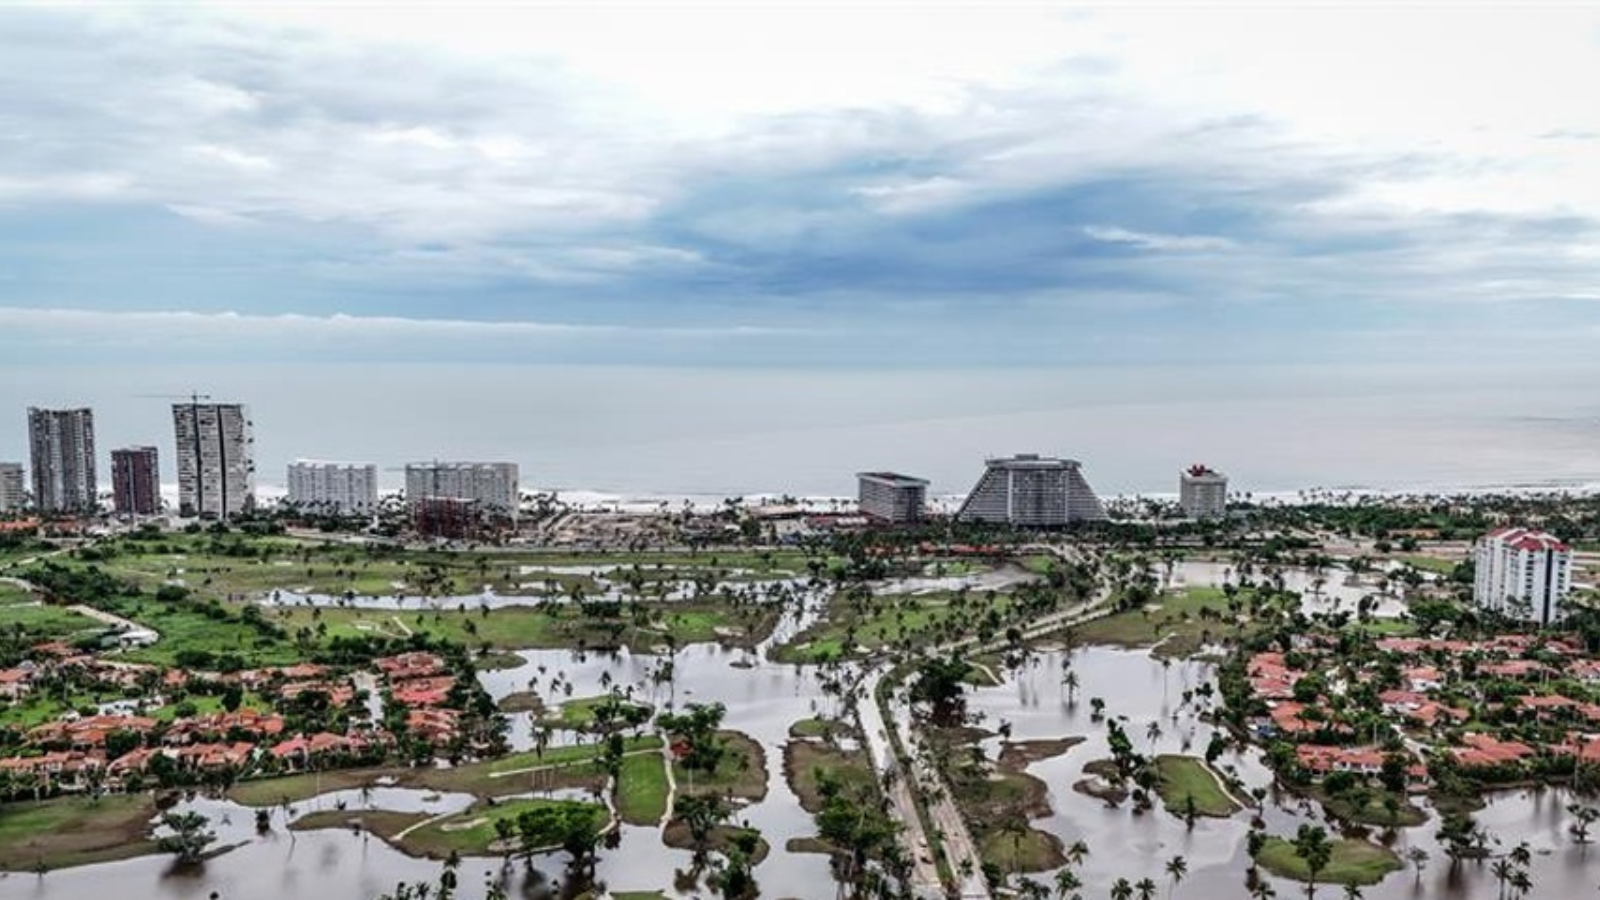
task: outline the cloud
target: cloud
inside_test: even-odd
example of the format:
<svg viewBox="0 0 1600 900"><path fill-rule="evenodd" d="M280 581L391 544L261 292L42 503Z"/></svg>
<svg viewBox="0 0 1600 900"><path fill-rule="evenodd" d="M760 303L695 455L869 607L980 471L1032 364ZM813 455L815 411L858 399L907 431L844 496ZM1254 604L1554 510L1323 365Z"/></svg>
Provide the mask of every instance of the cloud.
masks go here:
<svg viewBox="0 0 1600 900"><path fill-rule="evenodd" d="M0 9L0 160L0 272L12 307L242 314L243 319L31 320L62 348L87 333L273 334L282 342L347 340L378 354L385 339L426 353L423 333L512 353L509 337L555 339L611 359L601 335L633 348L664 335L720 342L723 327L766 328L786 349L767 358L877 357L872 341L836 335L899 328L910 359L981 340L1041 362L1059 358L1091 317L1097 346L1147 354L1151 328L1210 328L1262 343L1295 328L1408 329L1450 305L1533 307L1583 326L1593 322L1600 159L1590 151L1600 108L1548 84L1600 81L1594 11L1460 11L1443 30L1432 11L1068 7L750 5L629 7L624 28L613 5L371 10L349 5L239 4ZM534 323L486 332L436 322ZM522 331L544 321L598 330ZM812 331L836 336L825 352L805 341ZM359 317L360 328L332 321L335 308ZM1473 327L1507 327L1490 315Z"/></svg>
<svg viewBox="0 0 1600 900"><path fill-rule="evenodd" d="M1086 226L1083 232L1095 240L1107 243L1126 244L1142 249L1161 251L1191 251L1224 250L1234 247L1236 242L1226 238L1200 235L1171 235L1136 232L1124 228L1103 226Z"/></svg>

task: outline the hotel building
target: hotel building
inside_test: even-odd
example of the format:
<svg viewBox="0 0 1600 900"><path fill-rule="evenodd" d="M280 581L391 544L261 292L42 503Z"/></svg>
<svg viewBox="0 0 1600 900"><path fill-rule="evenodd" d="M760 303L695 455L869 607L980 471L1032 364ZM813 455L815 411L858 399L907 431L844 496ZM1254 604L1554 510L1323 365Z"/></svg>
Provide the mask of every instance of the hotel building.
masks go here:
<svg viewBox="0 0 1600 900"><path fill-rule="evenodd" d="M369 515L375 512L378 502L377 469L375 464L298 460L289 465L287 475L288 503L305 512L342 516Z"/></svg>
<svg viewBox="0 0 1600 900"><path fill-rule="evenodd" d="M1191 519L1221 518L1226 515L1228 477L1204 465L1196 464L1180 473L1179 492L1179 504L1185 516Z"/></svg>
<svg viewBox="0 0 1600 900"><path fill-rule="evenodd" d="M1480 608L1512 618L1547 626L1562 620L1566 614L1565 602L1571 590L1572 552L1569 546L1547 533L1521 528L1503 528L1480 538L1476 549L1474 598Z"/></svg>
<svg viewBox="0 0 1600 900"><path fill-rule="evenodd" d="M517 514L520 498L518 486L518 466L513 463L460 462L432 462L406 465L406 484L405 489L407 502L413 504L425 499L475 500L482 515L514 518Z"/></svg>
<svg viewBox="0 0 1600 900"><path fill-rule="evenodd" d="M1082 474L1079 461L1020 454L1012 457L986 460L986 470L957 513L957 521L1003 523L1019 526L1047 527L1107 519L1102 505Z"/></svg>
<svg viewBox="0 0 1600 900"><path fill-rule="evenodd" d="M861 513L881 522L892 524L907 524L921 521L924 517L928 481L891 472L858 472L858 506Z"/></svg>

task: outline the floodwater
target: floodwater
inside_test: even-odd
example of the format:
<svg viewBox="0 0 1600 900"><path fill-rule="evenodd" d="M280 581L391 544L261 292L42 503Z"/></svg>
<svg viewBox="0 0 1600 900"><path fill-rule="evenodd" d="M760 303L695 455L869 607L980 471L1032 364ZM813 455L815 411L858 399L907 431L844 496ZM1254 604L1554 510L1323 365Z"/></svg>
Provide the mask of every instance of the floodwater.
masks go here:
<svg viewBox="0 0 1600 900"><path fill-rule="evenodd" d="M1091 721L1091 698L1104 698L1107 716L1125 717L1127 732L1141 752L1202 754L1213 729L1202 720L1203 701L1183 696L1212 678L1206 663L1161 663L1145 651L1085 648L1038 654L998 686L972 691L969 703L990 730L1007 721L1016 740L1085 735L1085 743L1028 769L1047 784L1053 813L1035 824L1069 843L1083 839L1092 851L1081 870L1088 896L1103 896L1114 879L1150 877L1165 888L1164 861L1179 854L1190 869L1175 896L1212 899L1244 896L1248 815L1199 820L1192 829L1159 808L1138 816L1072 790L1085 762L1107 756L1104 724ZM497 698L535 684L552 705L551 683L572 684L572 697L599 695L612 683L659 707L693 702L722 702L727 708L725 727L748 733L765 747L768 793L733 816L760 829L773 851L755 871L764 896L824 900L836 895L826 857L786 852L788 839L813 834L813 824L783 780L781 753L792 721L839 710L841 700L823 689L826 673L813 667L773 664L764 655L814 618L821 594L810 594L800 614L787 617L771 641L751 651L700 643L679 650L672 659L675 676L669 683L653 678L664 658L650 654L523 651L523 666L481 674L482 684ZM228 803L200 799L194 806L212 817L223 844L241 844L194 873L174 874L163 858L145 858L48 873L0 876L0 899L72 900L114 894L120 900L204 900L214 892L225 900L277 900L286 896L370 900L403 880L437 879L439 863L408 858L375 838L343 829L293 834L284 828L284 810L274 810L271 832L255 834L253 812ZM1586 853L1566 836L1565 791L1551 789L1497 794L1477 819L1508 846L1526 839L1534 851L1535 897L1588 896L1600 878L1600 849ZM1369 900L1488 900L1499 895L1487 861L1451 866L1433 838L1437 821L1384 837L1400 853L1415 845L1431 855L1420 882L1410 868L1363 892ZM600 850L596 876L612 890L669 890L691 854L664 847L655 827L622 826L618 847ZM296 805L295 814L347 805L441 813L465 807L466 796L379 787L366 797L358 791L332 792ZM1318 820L1314 810L1293 798L1269 796L1262 814L1273 833L1292 833L1300 822ZM1254 750L1226 753L1218 765L1236 772L1251 787L1270 787L1270 776ZM500 877L499 859L468 859L460 872L460 898L481 898L486 877ZM1221 583L1234 577L1224 565L1185 564L1173 574L1186 584ZM1343 573L1329 570L1321 592L1351 604L1373 588L1343 584ZM540 897L548 884L517 865L510 874L512 896ZM512 741L523 748L532 744L527 716L513 717ZM559 879L565 858L559 854L534 860L541 872ZM1310 591L1313 574L1286 571L1286 586ZM1068 664L1081 682L1072 698L1061 680ZM1279 881L1279 896L1296 896L1300 886ZM984 741L991 756L998 752L999 737Z"/></svg>

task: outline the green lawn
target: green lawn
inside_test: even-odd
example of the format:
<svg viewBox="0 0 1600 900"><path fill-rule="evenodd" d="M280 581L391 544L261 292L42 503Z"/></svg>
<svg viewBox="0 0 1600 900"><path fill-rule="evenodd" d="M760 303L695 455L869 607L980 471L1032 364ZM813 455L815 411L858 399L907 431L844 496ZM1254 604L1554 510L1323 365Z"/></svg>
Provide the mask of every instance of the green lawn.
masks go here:
<svg viewBox="0 0 1600 900"><path fill-rule="evenodd" d="M689 771L679 762L674 762L674 775L679 795L693 795L714 794L756 800L764 799L767 791L767 783L764 751L760 744L742 733L734 731L719 731L718 736L724 740L727 749L714 772Z"/></svg>
<svg viewBox="0 0 1600 900"><path fill-rule="evenodd" d="M1161 755L1155 759L1159 780L1157 789L1167 810L1180 817L1187 815L1191 802L1196 815L1215 817L1227 817L1242 808L1223 791L1216 778L1202 759L1187 756Z"/></svg>
<svg viewBox="0 0 1600 900"><path fill-rule="evenodd" d="M1388 849L1363 841L1336 838L1332 842L1332 856L1328 866L1318 874L1317 882L1331 884L1373 885L1379 883L1390 873L1403 867L1398 856ZM1275 875L1304 883L1308 874L1304 860L1295 854L1293 844L1289 841L1276 836L1268 838L1256 860L1260 866Z"/></svg>
<svg viewBox="0 0 1600 900"><path fill-rule="evenodd" d="M497 839L496 821L504 819L514 822L523 812L552 808L581 808L589 810L595 819L597 827L604 827L608 816L605 807L598 803L540 798L518 798L501 801L492 806L477 804L465 811L416 829L399 841L400 847L408 853L442 859L454 851L463 855L487 855L492 853L491 847Z"/></svg>
<svg viewBox="0 0 1600 900"><path fill-rule="evenodd" d="M128 858L155 852L155 845L148 837L148 823L157 811L150 795L107 795L96 801L83 798L65 798L36 803L12 803L0 805L0 870L28 871L40 866L50 869Z"/></svg>
<svg viewBox="0 0 1600 900"><path fill-rule="evenodd" d="M657 753L626 757L621 768L617 792L617 805L619 814L623 821L635 825L656 825L666 812L669 787L667 779L665 763Z"/></svg>
<svg viewBox="0 0 1600 900"><path fill-rule="evenodd" d="M1164 656L1183 657L1198 651L1202 644L1215 640L1238 637L1247 632L1246 627L1227 611L1227 596L1221 589L1209 587L1188 587L1183 590L1162 594L1149 606L1106 616L1078 626L1076 633L1080 642L1131 647L1148 647L1160 643L1159 653ZM1216 618L1202 618L1214 614Z"/></svg>
<svg viewBox="0 0 1600 900"><path fill-rule="evenodd" d="M779 662L814 663L880 651L892 645L921 646L973 633L973 624L985 618L992 609L1000 623L996 630L1003 634L1004 620L1014 601L1009 594L935 592L926 594L854 597L837 595L830 601L825 618L773 652L773 658Z"/></svg>
<svg viewBox="0 0 1600 900"><path fill-rule="evenodd" d="M858 790L876 795L877 783L868 755L863 750L847 753L820 741L790 740L784 749L784 771L789 784L806 811L815 814L823 807L819 784L823 772L834 779L847 791Z"/></svg>
<svg viewBox="0 0 1600 900"><path fill-rule="evenodd" d="M555 714L543 717L539 721L544 724L563 729L579 731L592 729L595 725L596 709L613 698L610 694L588 697L565 699L560 701L559 709ZM625 706L649 710L649 705L619 701Z"/></svg>
<svg viewBox="0 0 1600 900"><path fill-rule="evenodd" d="M1399 560L1421 571L1449 575L1454 571L1457 565L1457 561L1430 556L1416 554L1400 555Z"/></svg>
<svg viewBox="0 0 1600 900"><path fill-rule="evenodd" d="M60 606L42 604L26 592L7 584L0 584L0 630L7 632L22 631L30 643L54 640L68 640L100 634L108 629L104 624Z"/></svg>

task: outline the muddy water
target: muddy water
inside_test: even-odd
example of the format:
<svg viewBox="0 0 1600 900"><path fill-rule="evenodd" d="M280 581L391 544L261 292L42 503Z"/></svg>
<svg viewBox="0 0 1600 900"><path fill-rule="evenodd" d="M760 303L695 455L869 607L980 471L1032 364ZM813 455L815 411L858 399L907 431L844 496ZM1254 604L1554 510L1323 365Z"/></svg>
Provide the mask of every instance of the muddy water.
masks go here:
<svg viewBox="0 0 1600 900"><path fill-rule="evenodd" d="M1177 898L1243 898L1248 818L1202 819L1192 829L1159 809L1138 817L1071 790L1086 761L1107 756L1104 723L1091 721L1090 697L1104 698L1108 716L1125 716L1128 733L1140 751L1202 754L1212 731L1182 694L1210 679L1209 666L1191 663L1162 664L1143 652L1093 648L1041 655L997 687L973 691L970 705L991 729L1008 721L1015 740L1080 735L1090 738L1064 755L1029 767L1049 788L1053 813L1037 824L1069 843L1084 839L1092 851L1082 871L1089 897L1104 896L1113 879L1149 877L1165 887L1164 861L1184 855L1190 872L1176 892ZM765 896L826 899L835 896L826 858L785 852L787 839L812 834L812 823L781 777L781 754L790 722L839 708L815 669L767 663L764 647L749 652L695 644L674 655L676 677L668 684L652 680L663 659L653 655L523 651L524 666L482 674L483 685L496 697L524 689L532 678L551 703L550 682L558 672L575 697L603 693L606 683L633 687L635 696L661 706L697 701L726 704L726 726L752 735L766 750L768 795L734 816L761 829L773 852L755 871ZM165 859L147 858L49 873L0 876L0 898L154 900L204 900L214 892L226 900L276 900L293 897L369 900L403 880L436 879L438 863L407 858L375 838L341 830L292 834L285 829L283 812L275 809L270 833L257 836L252 811L213 801L200 801L226 843L241 843L198 873L174 874ZM1509 845L1525 838L1535 850L1535 897L1590 897L1600 879L1600 848L1586 854L1567 838L1564 791L1498 794L1477 820ZM1432 857L1418 889L1409 869L1364 892L1371 900L1415 900L1420 897L1487 900L1499 894L1486 862L1451 866L1432 838L1436 822L1393 835L1395 849L1422 846ZM669 890L691 855L662 846L657 828L624 826L617 847L600 851L597 876L613 890ZM466 797L378 787L369 802L383 808L443 813L465 806ZM1315 814L1293 798L1269 799L1263 814L1274 833L1289 832ZM481 897L484 879L501 873L499 860L468 859L460 872L461 898ZM1224 755L1219 765L1234 768L1249 786L1268 786L1271 778L1254 750ZM367 805L360 792L344 791L296 804L296 812ZM535 897L549 885L517 865L511 873L512 896ZM1232 576L1220 565L1207 570L1188 563L1181 572L1187 584L1220 583ZM1324 590L1352 603L1371 588L1344 586L1342 573L1329 572ZM812 616L788 618L768 646L788 638ZM1062 684L1063 665L1068 662L1081 680L1074 700ZM537 868L559 877L564 856L535 859ZM514 743L532 745L525 716L512 727ZM1287 574L1288 586L1309 588L1311 576ZM1277 882L1279 896L1298 896L1298 885ZM990 738L985 748L996 753L1000 739ZM580 739L558 734L552 744Z"/></svg>
<svg viewBox="0 0 1600 900"><path fill-rule="evenodd" d="M1088 647L1069 654L1049 653L1010 675L1005 685L975 691L968 706L985 714L985 727L1010 722L1014 740L1084 734L1089 739L1060 757L1035 763L1028 770L1047 784L1054 814L1034 824L1067 842L1084 840L1092 851L1081 871L1090 896L1102 895L1116 878L1149 878L1166 887L1165 860L1182 854L1190 870L1175 896L1193 898L1245 897L1247 816L1241 813L1227 820L1200 819L1193 829L1158 808L1138 816L1072 790L1087 761L1109 757L1104 724L1091 721L1090 697L1104 698L1107 717L1124 716L1127 733L1139 752L1203 754L1213 729L1199 719L1198 707L1182 705L1182 690L1202 684L1210 675L1208 665L1180 662L1165 668L1146 653ZM1593 895L1600 878L1600 848L1579 848L1566 836L1568 792L1549 790L1496 793L1476 819L1486 831L1501 838L1502 851L1525 839L1534 851L1534 897L1571 898ZM1414 900L1418 897L1487 900L1500 894L1487 862L1464 862L1453 868L1434 839L1438 817L1432 814L1428 823L1387 836L1375 834L1403 857L1409 847L1422 847L1430 856L1418 889L1416 873L1410 867L1363 891L1368 900ZM1313 809L1294 798L1269 796L1263 814L1272 833L1292 833L1302 821L1327 825ZM1270 788L1271 776L1254 749L1222 756L1217 765L1234 769L1248 786ZM1074 702L1060 680L1067 660L1081 682ZM1279 896L1298 896L1303 887L1273 878ZM1160 724L1162 732L1151 741L1147 728L1152 721ZM1000 742L998 736L985 742L992 757ZM1317 896L1338 896L1340 891L1324 887Z"/></svg>

